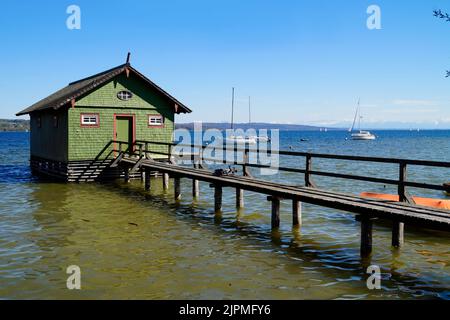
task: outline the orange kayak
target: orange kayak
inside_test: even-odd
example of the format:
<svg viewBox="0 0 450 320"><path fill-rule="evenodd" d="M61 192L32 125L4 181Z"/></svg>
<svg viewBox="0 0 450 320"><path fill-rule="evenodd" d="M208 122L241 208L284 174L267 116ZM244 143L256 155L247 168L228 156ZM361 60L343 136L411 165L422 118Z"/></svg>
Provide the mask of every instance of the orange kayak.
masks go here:
<svg viewBox="0 0 450 320"><path fill-rule="evenodd" d="M416 197L412 197L412 198L417 205L419 205L437 208L450 210L450 200L438 199L430 198ZM364 192L360 194L362 197L378 199L394 201L398 202L399 200L399 196L397 195L387 194L383 194L367 192Z"/></svg>

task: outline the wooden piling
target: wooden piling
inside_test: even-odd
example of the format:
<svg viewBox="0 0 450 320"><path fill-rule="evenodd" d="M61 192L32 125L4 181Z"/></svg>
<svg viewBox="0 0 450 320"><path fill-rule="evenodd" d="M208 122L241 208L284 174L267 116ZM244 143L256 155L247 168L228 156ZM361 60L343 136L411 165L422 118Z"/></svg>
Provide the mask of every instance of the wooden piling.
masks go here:
<svg viewBox="0 0 450 320"><path fill-rule="evenodd" d="M163 188L164 190L168 190L169 188L169 174L167 173L163 173L162 177L163 183Z"/></svg>
<svg viewBox="0 0 450 320"><path fill-rule="evenodd" d="M192 193L194 198L200 197L199 196L199 181L194 179L192 182Z"/></svg>
<svg viewBox="0 0 450 320"><path fill-rule="evenodd" d="M145 190L148 191L151 189L150 170L150 169L145 169L144 174L144 180L145 186Z"/></svg>
<svg viewBox="0 0 450 320"><path fill-rule="evenodd" d="M403 246L404 242L404 223L396 221L393 221L392 234L392 246L396 247L400 247Z"/></svg>
<svg viewBox="0 0 450 320"><path fill-rule="evenodd" d="M215 212L220 212L222 209L222 186L216 185L214 187L214 196Z"/></svg>
<svg viewBox="0 0 450 320"><path fill-rule="evenodd" d="M292 210L293 226L300 226L302 223L302 205L300 201L294 199L292 203Z"/></svg>
<svg viewBox="0 0 450 320"><path fill-rule="evenodd" d="M193 198L198 198L199 194L199 181L195 179L193 179L192 182L192 192ZM193 164L194 169L198 169L199 167L199 159L197 156L194 160L194 166Z"/></svg>
<svg viewBox="0 0 450 320"><path fill-rule="evenodd" d="M360 216L356 216L356 220L361 222L361 231L360 238L361 236L360 253L363 258L364 257L370 256L370 255L372 251L372 238L373 222L373 218L368 217L363 215L358 215Z"/></svg>
<svg viewBox="0 0 450 320"><path fill-rule="evenodd" d="M244 206L244 193L243 189L237 188L236 189L236 207L239 208L243 208Z"/></svg>
<svg viewBox="0 0 450 320"><path fill-rule="evenodd" d="M174 194L175 200L180 200L181 198L181 186L180 181L182 180L178 177L175 177L174 180Z"/></svg>
<svg viewBox="0 0 450 320"><path fill-rule="evenodd" d="M272 196L271 196L267 198L269 199L267 200L271 201L272 206L271 215L271 223L272 229L276 229L279 228L280 222L280 198Z"/></svg>

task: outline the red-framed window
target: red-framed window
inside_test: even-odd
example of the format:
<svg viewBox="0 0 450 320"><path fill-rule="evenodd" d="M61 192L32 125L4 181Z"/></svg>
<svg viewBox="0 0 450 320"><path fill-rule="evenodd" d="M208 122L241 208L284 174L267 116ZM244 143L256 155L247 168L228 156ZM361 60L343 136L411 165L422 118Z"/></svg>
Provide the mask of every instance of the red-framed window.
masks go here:
<svg viewBox="0 0 450 320"><path fill-rule="evenodd" d="M99 127L100 125L100 118L98 113L84 113L80 114L80 126L83 127Z"/></svg>
<svg viewBox="0 0 450 320"><path fill-rule="evenodd" d="M162 115L156 114L151 114L149 115L148 116L148 127L152 127L150 128L157 127L163 127L164 125L164 118Z"/></svg>

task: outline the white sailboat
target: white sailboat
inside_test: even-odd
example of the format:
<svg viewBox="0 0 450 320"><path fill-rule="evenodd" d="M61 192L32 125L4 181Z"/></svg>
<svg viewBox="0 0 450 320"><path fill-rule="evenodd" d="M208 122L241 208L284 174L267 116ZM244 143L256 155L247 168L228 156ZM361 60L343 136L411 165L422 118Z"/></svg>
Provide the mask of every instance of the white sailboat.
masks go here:
<svg viewBox="0 0 450 320"><path fill-rule="evenodd" d="M255 135L257 136L248 136L248 138L250 138L254 139L258 142L269 142L271 141L269 137L265 136L259 136ZM249 95L248 102L249 120L249 125L251 122L251 98Z"/></svg>
<svg viewBox="0 0 450 320"><path fill-rule="evenodd" d="M226 137L225 141L230 143L245 144L256 144L257 142L256 138L254 137L238 136L233 135ZM234 93L235 91L233 86L232 91L232 103L231 122L231 129L234 129Z"/></svg>
<svg viewBox="0 0 450 320"><path fill-rule="evenodd" d="M360 114L360 100L359 98L356 111L352 126L349 130L349 132L353 132L357 119L358 121L358 128L357 132L351 134L352 141L353 140L375 140L376 136L368 131L361 130L361 122L363 117Z"/></svg>

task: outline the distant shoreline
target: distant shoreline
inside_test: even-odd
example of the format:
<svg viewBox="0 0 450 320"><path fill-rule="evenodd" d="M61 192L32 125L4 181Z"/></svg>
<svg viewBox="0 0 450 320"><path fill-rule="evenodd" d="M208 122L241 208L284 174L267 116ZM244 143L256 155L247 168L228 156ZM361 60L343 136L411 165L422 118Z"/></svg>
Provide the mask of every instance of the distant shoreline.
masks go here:
<svg viewBox="0 0 450 320"><path fill-rule="evenodd" d="M347 131L347 128L341 128L321 126L294 124L279 124L259 122L252 123L234 123L234 129L243 129L241 130L254 129L258 130L265 129L270 130L276 129L282 131L325 131L323 130L332 131ZM30 130L30 121L21 119L0 119L0 132L26 132ZM222 122L203 122L202 125L203 130L212 129L225 130L230 129L231 125L230 123ZM409 128L372 128L368 127L364 129L375 131L417 131L417 128L413 129ZM175 123L175 129L183 129L193 130L194 126L193 122L188 123ZM445 131L450 130L450 128L423 128L425 129L420 128L419 131Z"/></svg>
<svg viewBox="0 0 450 320"><path fill-rule="evenodd" d="M24 132L29 131L30 127L30 125L29 120L17 119L0 119L0 132Z"/></svg>

